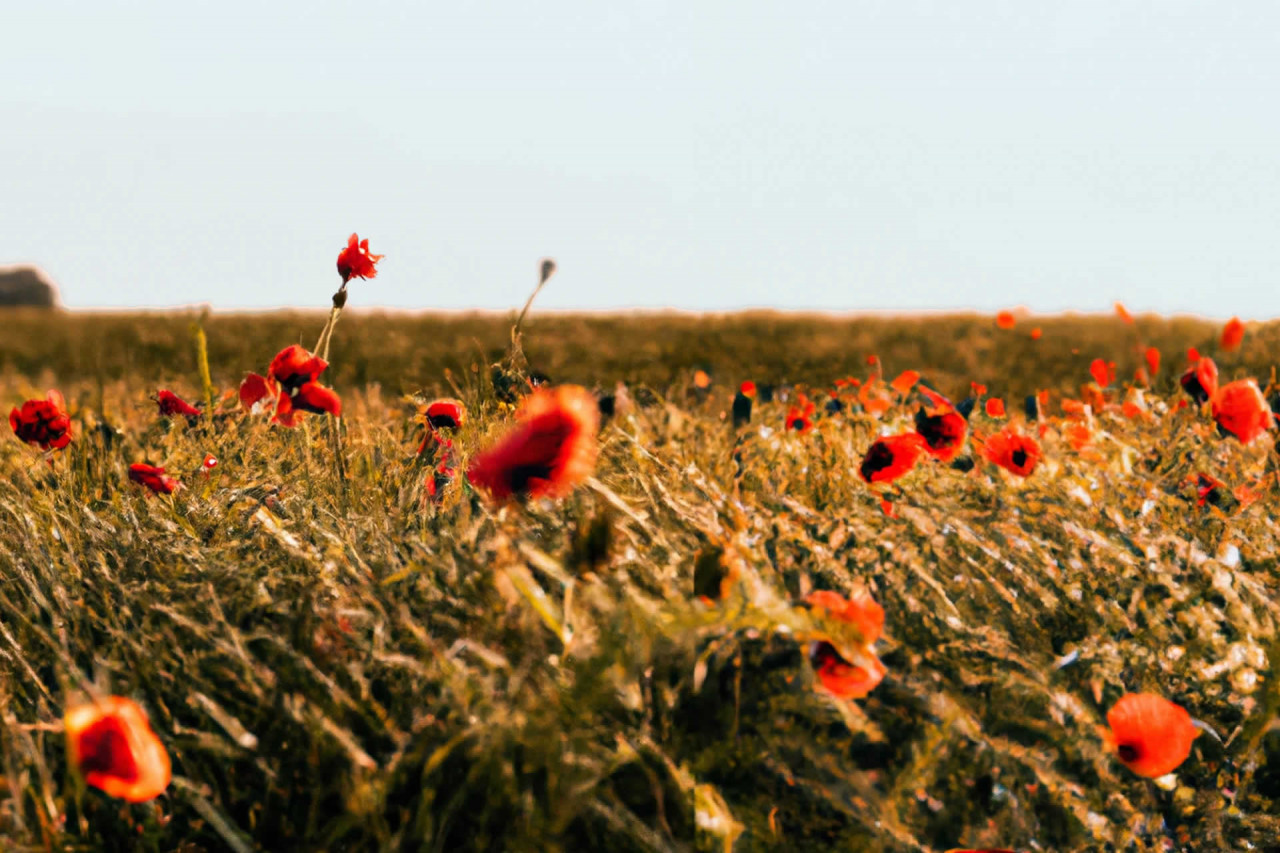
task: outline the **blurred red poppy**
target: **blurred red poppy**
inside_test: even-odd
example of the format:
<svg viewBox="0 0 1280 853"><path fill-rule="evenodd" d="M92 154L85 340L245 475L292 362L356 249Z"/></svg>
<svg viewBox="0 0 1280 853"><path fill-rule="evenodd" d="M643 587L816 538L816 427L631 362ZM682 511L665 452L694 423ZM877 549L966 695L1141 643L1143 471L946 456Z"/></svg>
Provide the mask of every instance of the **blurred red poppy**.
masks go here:
<svg viewBox="0 0 1280 853"><path fill-rule="evenodd" d="M282 386L287 392L291 392L309 382L315 382L328 366L326 361L314 355L301 346L296 344L285 348L276 355L269 366L268 375Z"/></svg>
<svg viewBox="0 0 1280 853"><path fill-rule="evenodd" d="M739 393L746 398L754 400L757 394L757 387L755 382L750 380L744 380L739 387ZM837 380L837 385L839 385L840 380Z"/></svg>
<svg viewBox="0 0 1280 853"><path fill-rule="evenodd" d="M213 454L206 454L202 463L202 469L206 475L218 466L218 460Z"/></svg>
<svg viewBox="0 0 1280 853"><path fill-rule="evenodd" d="M1037 327L1032 328L1030 332L1030 338L1037 341L1041 339L1043 333L1041 327Z"/></svg>
<svg viewBox="0 0 1280 853"><path fill-rule="evenodd" d="M1231 352L1239 348L1243 340L1245 333L1245 327L1238 317L1234 317L1225 324L1221 334L1220 345L1224 351Z"/></svg>
<svg viewBox="0 0 1280 853"><path fill-rule="evenodd" d="M86 782L111 796L134 803L148 802L163 793L170 783L171 773L170 759L164 747L152 729L146 715L138 705L127 698L111 696L93 703L73 706L65 714L64 723L69 760Z"/></svg>
<svg viewBox="0 0 1280 853"><path fill-rule="evenodd" d="M996 316L996 325L1001 329L1012 329L1016 323L1016 319L1014 315L1011 311L1005 310L999 312Z"/></svg>
<svg viewBox="0 0 1280 853"><path fill-rule="evenodd" d="M473 458L467 473L471 482L486 492L493 502L502 502L514 497L559 498L568 494L592 473L598 451L599 410L594 395L580 386L565 385L550 389L537 389L524 400L517 414L517 424L504 438Z"/></svg>
<svg viewBox="0 0 1280 853"><path fill-rule="evenodd" d="M1189 396L1198 404L1202 404L1210 399L1218 392L1218 370L1213 360L1207 357L1202 357L1180 377L1180 384Z"/></svg>
<svg viewBox="0 0 1280 853"><path fill-rule="evenodd" d="M856 629L863 642L869 645L879 638L883 630L885 615L883 608L876 602L866 590L860 590L848 599L836 592L828 590L816 590L806 596L805 601L813 610L822 616L850 624Z"/></svg>
<svg viewBox="0 0 1280 853"><path fill-rule="evenodd" d="M46 450L65 448L72 441L72 431L70 417L66 410L64 398L58 390L50 390L44 400L28 400L11 410L9 420L12 431L22 441L37 445Z"/></svg>
<svg viewBox="0 0 1280 853"><path fill-rule="evenodd" d="M988 416L994 418L1002 418L1006 416L1006 411L1004 403L1002 399L993 397L988 399L985 403L985 411Z"/></svg>
<svg viewBox="0 0 1280 853"><path fill-rule="evenodd" d="M1144 355L1148 370L1151 377L1153 378L1158 374L1161 360L1160 350L1153 346L1146 349Z"/></svg>
<svg viewBox="0 0 1280 853"><path fill-rule="evenodd" d="M1244 444L1248 444L1270 429L1274 416L1254 379L1244 379L1231 382L1221 387L1213 397L1211 407L1213 417L1221 428L1234 435Z"/></svg>
<svg viewBox="0 0 1280 853"><path fill-rule="evenodd" d="M144 486L157 494L171 494L182 485L176 478L165 476L165 468L152 466L142 463L135 463L130 466L128 477L134 482Z"/></svg>
<svg viewBox="0 0 1280 853"><path fill-rule="evenodd" d="M1090 372L1095 382L1100 388L1104 388L1110 385L1114 380L1115 372L1115 366L1114 362L1108 362L1100 357L1092 361L1090 367Z"/></svg>
<svg viewBox="0 0 1280 853"><path fill-rule="evenodd" d="M337 417L341 416L342 408L341 401L338 395L332 390L313 382L308 382L295 391L290 399L291 407L296 410L317 414L327 413Z"/></svg>
<svg viewBox="0 0 1280 853"><path fill-rule="evenodd" d="M905 370L891 382L891 387L901 395L906 395L920 378L920 374L914 370Z"/></svg>
<svg viewBox="0 0 1280 853"><path fill-rule="evenodd" d="M982 455L989 461L1019 476L1026 477L1032 473L1041 457L1040 447L1034 439L1018 432L1013 425L1009 425L999 432L986 439L983 444Z"/></svg>
<svg viewBox="0 0 1280 853"><path fill-rule="evenodd" d="M426 408L424 415L430 427L434 429L461 429L466 419L466 408L462 402L453 398L442 398L431 402Z"/></svg>
<svg viewBox="0 0 1280 853"><path fill-rule="evenodd" d="M201 414L201 410L167 389L159 389L153 399L158 405L160 415L171 416L179 415L197 419Z"/></svg>
<svg viewBox="0 0 1280 853"><path fill-rule="evenodd" d="M239 390L239 398L242 406L254 415L263 414L269 411L276 404L277 386L273 380L251 372L243 381Z"/></svg>
<svg viewBox="0 0 1280 853"><path fill-rule="evenodd" d="M340 252L337 261L337 270L342 278L344 286L352 278L372 279L377 275L376 265L384 256L369 253L369 239L360 241L357 234L352 233L349 238L347 246Z"/></svg>
<svg viewBox="0 0 1280 853"><path fill-rule="evenodd" d="M887 671L883 664L874 655L868 654L864 665L854 664L843 658L833 644L821 639L810 646L809 659L822 688L837 698L844 699L863 698L882 681Z"/></svg>
<svg viewBox="0 0 1280 853"><path fill-rule="evenodd" d="M926 453L943 462L949 462L958 454L964 443L967 432L968 423L962 415L948 408L936 414L929 415L922 409L917 411L915 419L916 432L924 439Z"/></svg>
<svg viewBox="0 0 1280 853"><path fill-rule="evenodd" d="M1131 325L1134 321L1133 317L1124 305L1120 302L1116 302L1114 306L1117 317L1124 322Z"/></svg>
<svg viewBox="0 0 1280 853"><path fill-rule="evenodd" d="M813 416L816 411L816 405L804 394L799 394L795 403L789 408L786 419L786 429L801 432L807 432L813 425Z"/></svg>
<svg viewBox="0 0 1280 853"><path fill-rule="evenodd" d="M1124 694L1106 714L1110 730L1103 735L1108 745L1128 768L1139 775L1151 778L1163 776L1173 771L1189 757L1192 744L1199 732L1187 711L1174 703L1154 694Z"/></svg>
<svg viewBox="0 0 1280 853"><path fill-rule="evenodd" d="M928 446L926 440L918 433L912 432L878 438L867 450L859 469L861 477L868 483L890 482L908 473L915 465Z"/></svg>

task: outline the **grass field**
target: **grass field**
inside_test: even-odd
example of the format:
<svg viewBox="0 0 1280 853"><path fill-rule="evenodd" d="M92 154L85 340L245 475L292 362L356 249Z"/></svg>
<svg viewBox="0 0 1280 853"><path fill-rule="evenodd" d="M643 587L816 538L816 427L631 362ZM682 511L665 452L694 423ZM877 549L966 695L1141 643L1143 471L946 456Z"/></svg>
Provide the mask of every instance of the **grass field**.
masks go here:
<svg viewBox="0 0 1280 853"><path fill-rule="evenodd" d="M533 317L524 334L529 369L609 393L625 382L630 400L602 429L595 476L568 498L492 508L456 477L434 503L424 489L433 461L414 453L423 434L412 395L461 397L471 416L455 441L463 459L493 442L512 419L505 379L519 384L524 364L506 359L512 318L347 314L337 326L324 382L343 396L342 420L314 416L292 431L240 412L233 391L289 343L314 344L323 314L214 315L203 319L216 417L162 419L148 396L167 387L193 401L204 397L191 315L8 313L0 343L0 403L6 409L56 386L67 398L75 440L52 460L5 432L0 450L0 842L4 850L942 850L962 846L1041 850L1280 850L1280 691L1276 452L1269 437L1245 446L1221 435L1206 412L1176 405L1187 346L1216 357L1224 380L1253 376L1265 387L1280 356L1280 324L1251 327L1238 354L1218 351L1219 326L1188 319L1042 318L998 330L990 317L828 319L790 316ZM749 428L726 420L736 385L747 378L821 400L837 377L912 370L957 401L980 382L1022 423L1025 395L1051 392L1035 424L1045 459L1025 480L977 459L971 471L927 460L891 486L870 488L857 472L876 435L911 428L915 399L899 394L885 413L823 411L807 433L784 430L789 402L757 402ZM69 768L60 721L69 701L113 693L141 703L173 761L173 784L152 804L128 805L85 786ZM865 586L885 610L884 679L865 699L839 700L819 690L807 651L823 620L798 602L814 589L850 592ZM1106 712L1124 692L1158 692L1208 726L1173 779L1142 779L1120 763L1099 734ZM1138 413L1121 411L1126 386L1152 344L1165 360ZM126 476L133 462L160 464L186 485L172 496L151 496ZM1061 402L1083 395L1093 403L1088 442L1076 442ZM698 601L693 578L710 565L730 573L723 601ZM1117 362L1113 387L1083 390L1097 357ZM989 435L1005 424L977 405L969 429ZM1224 484L1200 494L1197 474Z"/></svg>

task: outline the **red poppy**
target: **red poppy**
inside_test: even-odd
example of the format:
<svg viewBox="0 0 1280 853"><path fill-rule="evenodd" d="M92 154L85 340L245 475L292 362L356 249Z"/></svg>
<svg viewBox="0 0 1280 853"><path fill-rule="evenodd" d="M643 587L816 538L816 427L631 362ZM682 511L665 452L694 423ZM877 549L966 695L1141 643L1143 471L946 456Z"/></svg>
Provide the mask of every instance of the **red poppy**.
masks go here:
<svg viewBox="0 0 1280 853"><path fill-rule="evenodd" d="M1223 350L1229 352L1234 351L1239 348L1243 340L1245 333L1245 327L1238 317L1234 317L1226 323L1222 331L1221 336L1220 345Z"/></svg>
<svg viewBox="0 0 1280 853"><path fill-rule="evenodd" d="M789 407L785 423L786 429L801 432L807 432L813 425L813 416L816 410L816 405L804 394L799 394L795 404Z"/></svg>
<svg viewBox="0 0 1280 853"><path fill-rule="evenodd" d="M994 418L1002 418L1006 416L1006 410L1002 399L998 398L989 398L985 403L985 410L988 416Z"/></svg>
<svg viewBox="0 0 1280 853"><path fill-rule="evenodd" d="M1150 376L1154 378L1158 374L1161 360L1161 355L1158 348L1153 346L1146 349L1144 355Z"/></svg>
<svg viewBox="0 0 1280 853"><path fill-rule="evenodd" d="M430 500L437 503L442 499L444 490L450 482L455 478L456 472L454 468L450 466L449 460L444 460L432 471L428 472L424 484L426 494Z"/></svg>
<svg viewBox="0 0 1280 853"><path fill-rule="evenodd" d="M1029 476L1034 470L1041 457L1041 449L1034 439L1017 431L1011 424L984 441L981 454L989 461L1013 473L1023 477Z"/></svg>
<svg viewBox="0 0 1280 853"><path fill-rule="evenodd" d="M697 369L694 374L693 381L695 388L702 390L708 389L712 383L712 377L705 369Z"/></svg>
<svg viewBox="0 0 1280 853"><path fill-rule="evenodd" d="M296 344L287 347L278 353L269 366L268 375L282 386L286 392L292 392L306 383L316 381L321 373L328 367L328 362L314 355L301 346Z"/></svg>
<svg viewBox="0 0 1280 853"><path fill-rule="evenodd" d="M924 439L926 453L943 462L949 462L958 454L965 441L968 423L962 415L949 408L930 416L922 409L918 410L915 419L916 432Z"/></svg>
<svg viewBox="0 0 1280 853"><path fill-rule="evenodd" d="M972 393L976 396L983 396L989 391L985 384L971 381L971 387Z"/></svg>
<svg viewBox="0 0 1280 853"><path fill-rule="evenodd" d="M272 421L287 427L293 427L297 425L302 414L307 413L321 414L328 413L340 418L342 409L340 397L333 391L314 382L307 382L291 394L281 394Z"/></svg>
<svg viewBox="0 0 1280 853"><path fill-rule="evenodd" d="M868 483L883 482L890 482L908 473L915 465L928 446L926 439L917 433L913 432L878 438L868 449L859 468L861 477Z"/></svg>
<svg viewBox="0 0 1280 853"><path fill-rule="evenodd" d="M599 410L594 395L580 386L565 385L550 389L537 389L524 400L517 414L517 424L502 440L473 458L467 473L471 482L485 491L494 502L502 502L514 496L559 498L568 494L592 473L598 451Z"/></svg>
<svg viewBox="0 0 1280 853"><path fill-rule="evenodd" d="M882 633L885 619L884 610L870 595L866 590L860 590L851 598L847 599L838 593L828 590L819 590L811 592L804 601L816 612L823 616L850 624L856 629L863 642L869 645L877 640Z"/></svg>
<svg viewBox="0 0 1280 853"><path fill-rule="evenodd" d="M996 324L1001 329L1012 329L1016 323L1016 319L1013 313L1007 310L999 312L996 316Z"/></svg>
<svg viewBox="0 0 1280 853"><path fill-rule="evenodd" d="M170 759L163 745L152 729L146 715L138 705L127 698L112 696L94 703L74 706L66 711L64 722L69 762L82 776L86 783L114 797L134 803L148 802L163 793L169 784L171 776Z"/></svg>
<svg viewBox="0 0 1280 853"><path fill-rule="evenodd" d="M130 466L128 477L134 482L144 486L157 494L171 494L182 485L176 478L165 476L165 468L152 466L142 463L135 463Z"/></svg>
<svg viewBox="0 0 1280 853"><path fill-rule="evenodd" d="M1041 327L1033 327L1030 332L1030 338L1033 340L1040 340L1042 336L1042 331Z"/></svg>
<svg viewBox="0 0 1280 853"><path fill-rule="evenodd" d="M217 467L218 463L218 459L212 454L206 454L202 463L202 470L207 474Z"/></svg>
<svg viewBox="0 0 1280 853"><path fill-rule="evenodd" d="M1163 776L1178 768L1189 756L1192 744L1199 732L1187 711L1174 703L1154 694L1124 694L1106 714L1110 729L1104 736L1108 745L1129 769L1141 776L1152 778Z"/></svg>
<svg viewBox="0 0 1280 853"><path fill-rule="evenodd" d="M1114 307L1117 317L1126 323L1131 324L1134 322L1134 318L1127 309L1121 302L1116 302Z"/></svg>
<svg viewBox="0 0 1280 853"><path fill-rule="evenodd" d="M347 246L340 252L337 261L337 270L342 278L344 286L352 278L372 279L377 275L376 265L384 256L369 253L369 239L360 241L357 234L352 233L349 238Z"/></svg>
<svg viewBox="0 0 1280 853"><path fill-rule="evenodd" d="M424 415L430 427L434 429L461 429L466 419L466 407L461 401L451 398L443 398L431 402L425 410Z"/></svg>
<svg viewBox="0 0 1280 853"><path fill-rule="evenodd" d="M171 416L179 415L194 418L201 416L201 410L186 401L174 393L166 389L159 389L153 399L158 405L160 415Z"/></svg>
<svg viewBox="0 0 1280 853"><path fill-rule="evenodd" d="M1103 359L1099 358L1092 361L1090 367L1090 372L1097 385L1101 388L1105 388L1114 380L1115 374L1115 366L1114 362L1108 362Z"/></svg>
<svg viewBox="0 0 1280 853"><path fill-rule="evenodd" d="M263 414L270 410L276 403L277 389L276 383L272 380L251 372L240 385L239 394L240 402L252 415Z"/></svg>
<svg viewBox="0 0 1280 853"><path fill-rule="evenodd" d="M1218 370L1213 360L1207 356L1197 360L1180 378L1180 384L1189 396L1198 404L1202 404L1210 399L1218 392Z"/></svg>
<svg viewBox="0 0 1280 853"><path fill-rule="evenodd" d="M920 378L920 374L914 370L905 370L890 383L891 387L901 395L906 395Z"/></svg>
<svg viewBox="0 0 1280 853"><path fill-rule="evenodd" d="M863 665L851 663L842 656L832 643L821 639L811 645L809 655L810 662L822 687L836 698L853 699L864 697L881 682L887 671L881 661L869 653Z"/></svg>
<svg viewBox="0 0 1280 853"><path fill-rule="evenodd" d="M1231 382L1221 387L1212 398L1212 415L1221 428L1234 435L1244 444L1248 444L1268 430L1272 424L1273 415L1256 382L1250 378Z"/></svg>
<svg viewBox="0 0 1280 853"><path fill-rule="evenodd" d="M750 380L747 380L742 382L739 389L739 393L746 398L754 400L757 395L757 384ZM839 384L839 380L837 380L837 384Z"/></svg>
<svg viewBox="0 0 1280 853"><path fill-rule="evenodd" d="M1188 364L1195 365L1202 357L1196 347L1189 347L1187 351Z"/></svg>
<svg viewBox="0 0 1280 853"><path fill-rule="evenodd" d="M9 420L12 431L22 441L37 445L46 450L65 448L73 440L70 417L66 410L64 398L58 390L50 390L44 400L26 400L22 405L11 410Z"/></svg>

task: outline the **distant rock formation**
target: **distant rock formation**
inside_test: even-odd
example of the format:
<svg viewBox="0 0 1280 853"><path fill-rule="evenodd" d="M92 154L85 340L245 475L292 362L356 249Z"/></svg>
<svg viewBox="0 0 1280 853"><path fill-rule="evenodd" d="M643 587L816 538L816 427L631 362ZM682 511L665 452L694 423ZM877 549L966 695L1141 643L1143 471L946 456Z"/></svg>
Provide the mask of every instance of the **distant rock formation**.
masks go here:
<svg viewBox="0 0 1280 853"><path fill-rule="evenodd" d="M37 267L29 265L0 267L0 308L25 306L49 308L59 307L59 299L57 287L45 272Z"/></svg>

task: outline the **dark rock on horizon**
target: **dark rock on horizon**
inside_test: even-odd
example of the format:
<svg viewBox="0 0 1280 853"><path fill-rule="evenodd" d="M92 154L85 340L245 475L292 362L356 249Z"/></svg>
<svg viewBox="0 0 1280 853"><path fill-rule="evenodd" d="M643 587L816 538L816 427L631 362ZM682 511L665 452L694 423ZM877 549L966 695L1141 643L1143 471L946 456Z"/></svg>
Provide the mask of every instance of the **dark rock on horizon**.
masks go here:
<svg viewBox="0 0 1280 853"><path fill-rule="evenodd" d="M0 307L31 307L56 308L60 304L58 290L51 278L40 268L30 265L18 265L14 266L0 267Z"/></svg>

